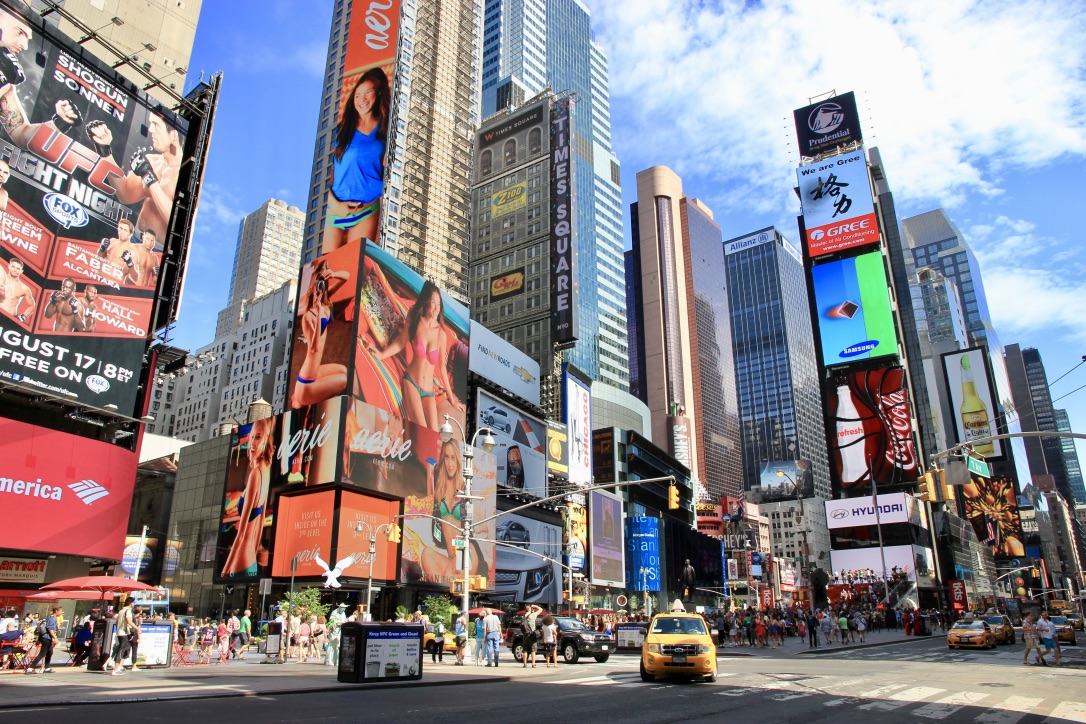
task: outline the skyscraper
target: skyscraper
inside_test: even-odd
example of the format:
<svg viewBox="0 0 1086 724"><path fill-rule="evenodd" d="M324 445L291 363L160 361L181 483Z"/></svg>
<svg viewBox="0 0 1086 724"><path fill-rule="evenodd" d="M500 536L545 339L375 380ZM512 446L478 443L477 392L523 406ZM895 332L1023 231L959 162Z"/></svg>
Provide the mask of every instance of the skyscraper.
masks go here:
<svg viewBox="0 0 1086 724"><path fill-rule="evenodd" d="M1060 440L1064 456L1065 466L1067 470L1069 487L1074 495L1076 504L1086 504L1086 486L1084 482L1082 470L1074 439L1064 438ZM1066 409L1054 409L1054 417L1057 431L1071 433L1072 429Z"/></svg>
<svg viewBox="0 0 1086 724"><path fill-rule="evenodd" d="M633 250L626 256L627 274L637 295L628 317L629 337L638 344L629 356L637 359L637 388L632 391L645 401L652 413L652 440L692 470L692 478L704 486L699 495L713 500L725 495L735 497L741 489L742 459L739 442L739 410L736 398L728 293L721 281L723 259L720 228L704 203L684 196L681 179L669 168L658 166L637 173L638 202L631 205Z"/></svg>
<svg viewBox="0 0 1086 724"><path fill-rule="evenodd" d="M433 281L460 301L467 302L469 191L472 138L479 120L479 102L481 17L473 0L403 0L389 4L401 11L398 20L399 38L391 103L379 237L382 245L416 272ZM348 51L346 39L354 4L352 0L335 0L317 135L315 142L303 253L304 262L318 256L327 208L325 200L332 173L332 156L343 89L343 65ZM365 11L353 14L360 23L375 9L359 4ZM376 24L390 21L383 16L369 19Z"/></svg>
<svg viewBox="0 0 1086 724"><path fill-rule="evenodd" d="M591 19L588 9L579 0L486 0L484 15L483 65L484 117L517 104L548 87L558 94L573 96L573 177L576 201L575 229L579 304L577 309L579 338L575 347L566 353L568 360L594 379L624 391L628 389L628 356L619 163L611 148L609 90L606 53L591 39Z"/></svg>
<svg viewBox="0 0 1086 724"><path fill-rule="evenodd" d="M301 210L278 199L270 199L240 222L235 251L229 294L226 306L219 314L215 337L222 337L231 333L238 322L243 303L269 293L297 276L305 215Z"/></svg>

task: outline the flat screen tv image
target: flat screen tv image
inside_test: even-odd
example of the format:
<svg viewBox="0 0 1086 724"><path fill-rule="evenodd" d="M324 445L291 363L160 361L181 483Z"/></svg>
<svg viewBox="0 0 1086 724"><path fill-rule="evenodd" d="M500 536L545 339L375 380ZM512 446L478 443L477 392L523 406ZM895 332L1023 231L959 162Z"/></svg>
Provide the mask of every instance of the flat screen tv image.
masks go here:
<svg viewBox="0 0 1086 724"><path fill-rule="evenodd" d="M824 365L830 367L898 353L897 338L882 253L872 252L858 256L816 265L811 270Z"/></svg>
<svg viewBox="0 0 1086 724"><path fill-rule="evenodd" d="M0 329L0 373L7 382L102 409L115 404L118 413L134 417L144 353L148 343L165 242L182 164L188 124L118 77L112 69L30 11L23 13L0 3L4 81L0 86L0 209L3 220L3 241L0 245Z"/></svg>
<svg viewBox="0 0 1086 724"><path fill-rule="evenodd" d="M591 580L593 584L620 587L625 587L625 557L624 526L621 500L600 491L591 491L589 504L591 523L589 530L590 540Z"/></svg>

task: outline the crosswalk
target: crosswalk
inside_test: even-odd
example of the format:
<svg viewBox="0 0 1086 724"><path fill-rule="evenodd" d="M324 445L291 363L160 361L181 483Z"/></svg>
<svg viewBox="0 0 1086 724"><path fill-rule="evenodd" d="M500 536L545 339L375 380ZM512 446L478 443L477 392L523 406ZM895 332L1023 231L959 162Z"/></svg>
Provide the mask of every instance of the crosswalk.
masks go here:
<svg viewBox="0 0 1086 724"><path fill-rule="evenodd" d="M792 677L752 675L739 672L719 672L717 686L699 685L685 691L737 700L749 696L780 702L810 699L812 706L853 710L876 716L891 712L922 720L955 722L970 721L980 724L1015 724L1029 715L1033 721L1064 724L1071 722L1086 723L1086 703L1075 701L1053 701L1043 698L1003 694L989 691L959 691L927 685L891 684L876 685L874 677L854 678L813 675ZM613 671L607 674L566 678L542 682L546 684L584 687L641 688L671 688L667 679L651 683L641 682L639 672Z"/></svg>

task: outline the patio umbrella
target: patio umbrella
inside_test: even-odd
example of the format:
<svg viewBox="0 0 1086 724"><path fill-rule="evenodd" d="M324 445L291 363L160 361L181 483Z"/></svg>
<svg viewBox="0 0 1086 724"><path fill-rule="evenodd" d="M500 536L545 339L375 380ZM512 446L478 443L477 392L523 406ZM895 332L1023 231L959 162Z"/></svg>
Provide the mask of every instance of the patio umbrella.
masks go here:
<svg viewBox="0 0 1086 724"><path fill-rule="evenodd" d="M611 614L615 612L610 609L593 609L588 612L589 614L594 615L598 615Z"/></svg>
<svg viewBox="0 0 1086 724"><path fill-rule="evenodd" d="M84 576L57 581L43 586L41 591L88 592L97 592L104 600L107 594L114 594L138 591L157 591L155 587L138 581L116 576Z"/></svg>
<svg viewBox="0 0 1086 724"><path fill-rule="evenodd" d="M66 599L71 600L97 600L101 599L103 594L92 591L72 591L68 592L60 591L43 591L27 596L27 601L40 601Z"/></svg>

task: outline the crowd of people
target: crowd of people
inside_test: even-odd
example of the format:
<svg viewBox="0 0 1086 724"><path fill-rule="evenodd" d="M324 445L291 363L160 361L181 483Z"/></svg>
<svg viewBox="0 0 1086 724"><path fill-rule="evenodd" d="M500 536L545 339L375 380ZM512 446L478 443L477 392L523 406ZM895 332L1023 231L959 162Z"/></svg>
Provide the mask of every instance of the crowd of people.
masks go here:
<svg viewBox="0 0 1086 724"><path fill-rule="evenodd" d="M833 571L830 582L834 585L851 585L859 583L866 583L870 584L888 582L892 585L908 578L908 572L894 565L891 569L891 574L888 578L878 574L872 569Z"/></svg>

